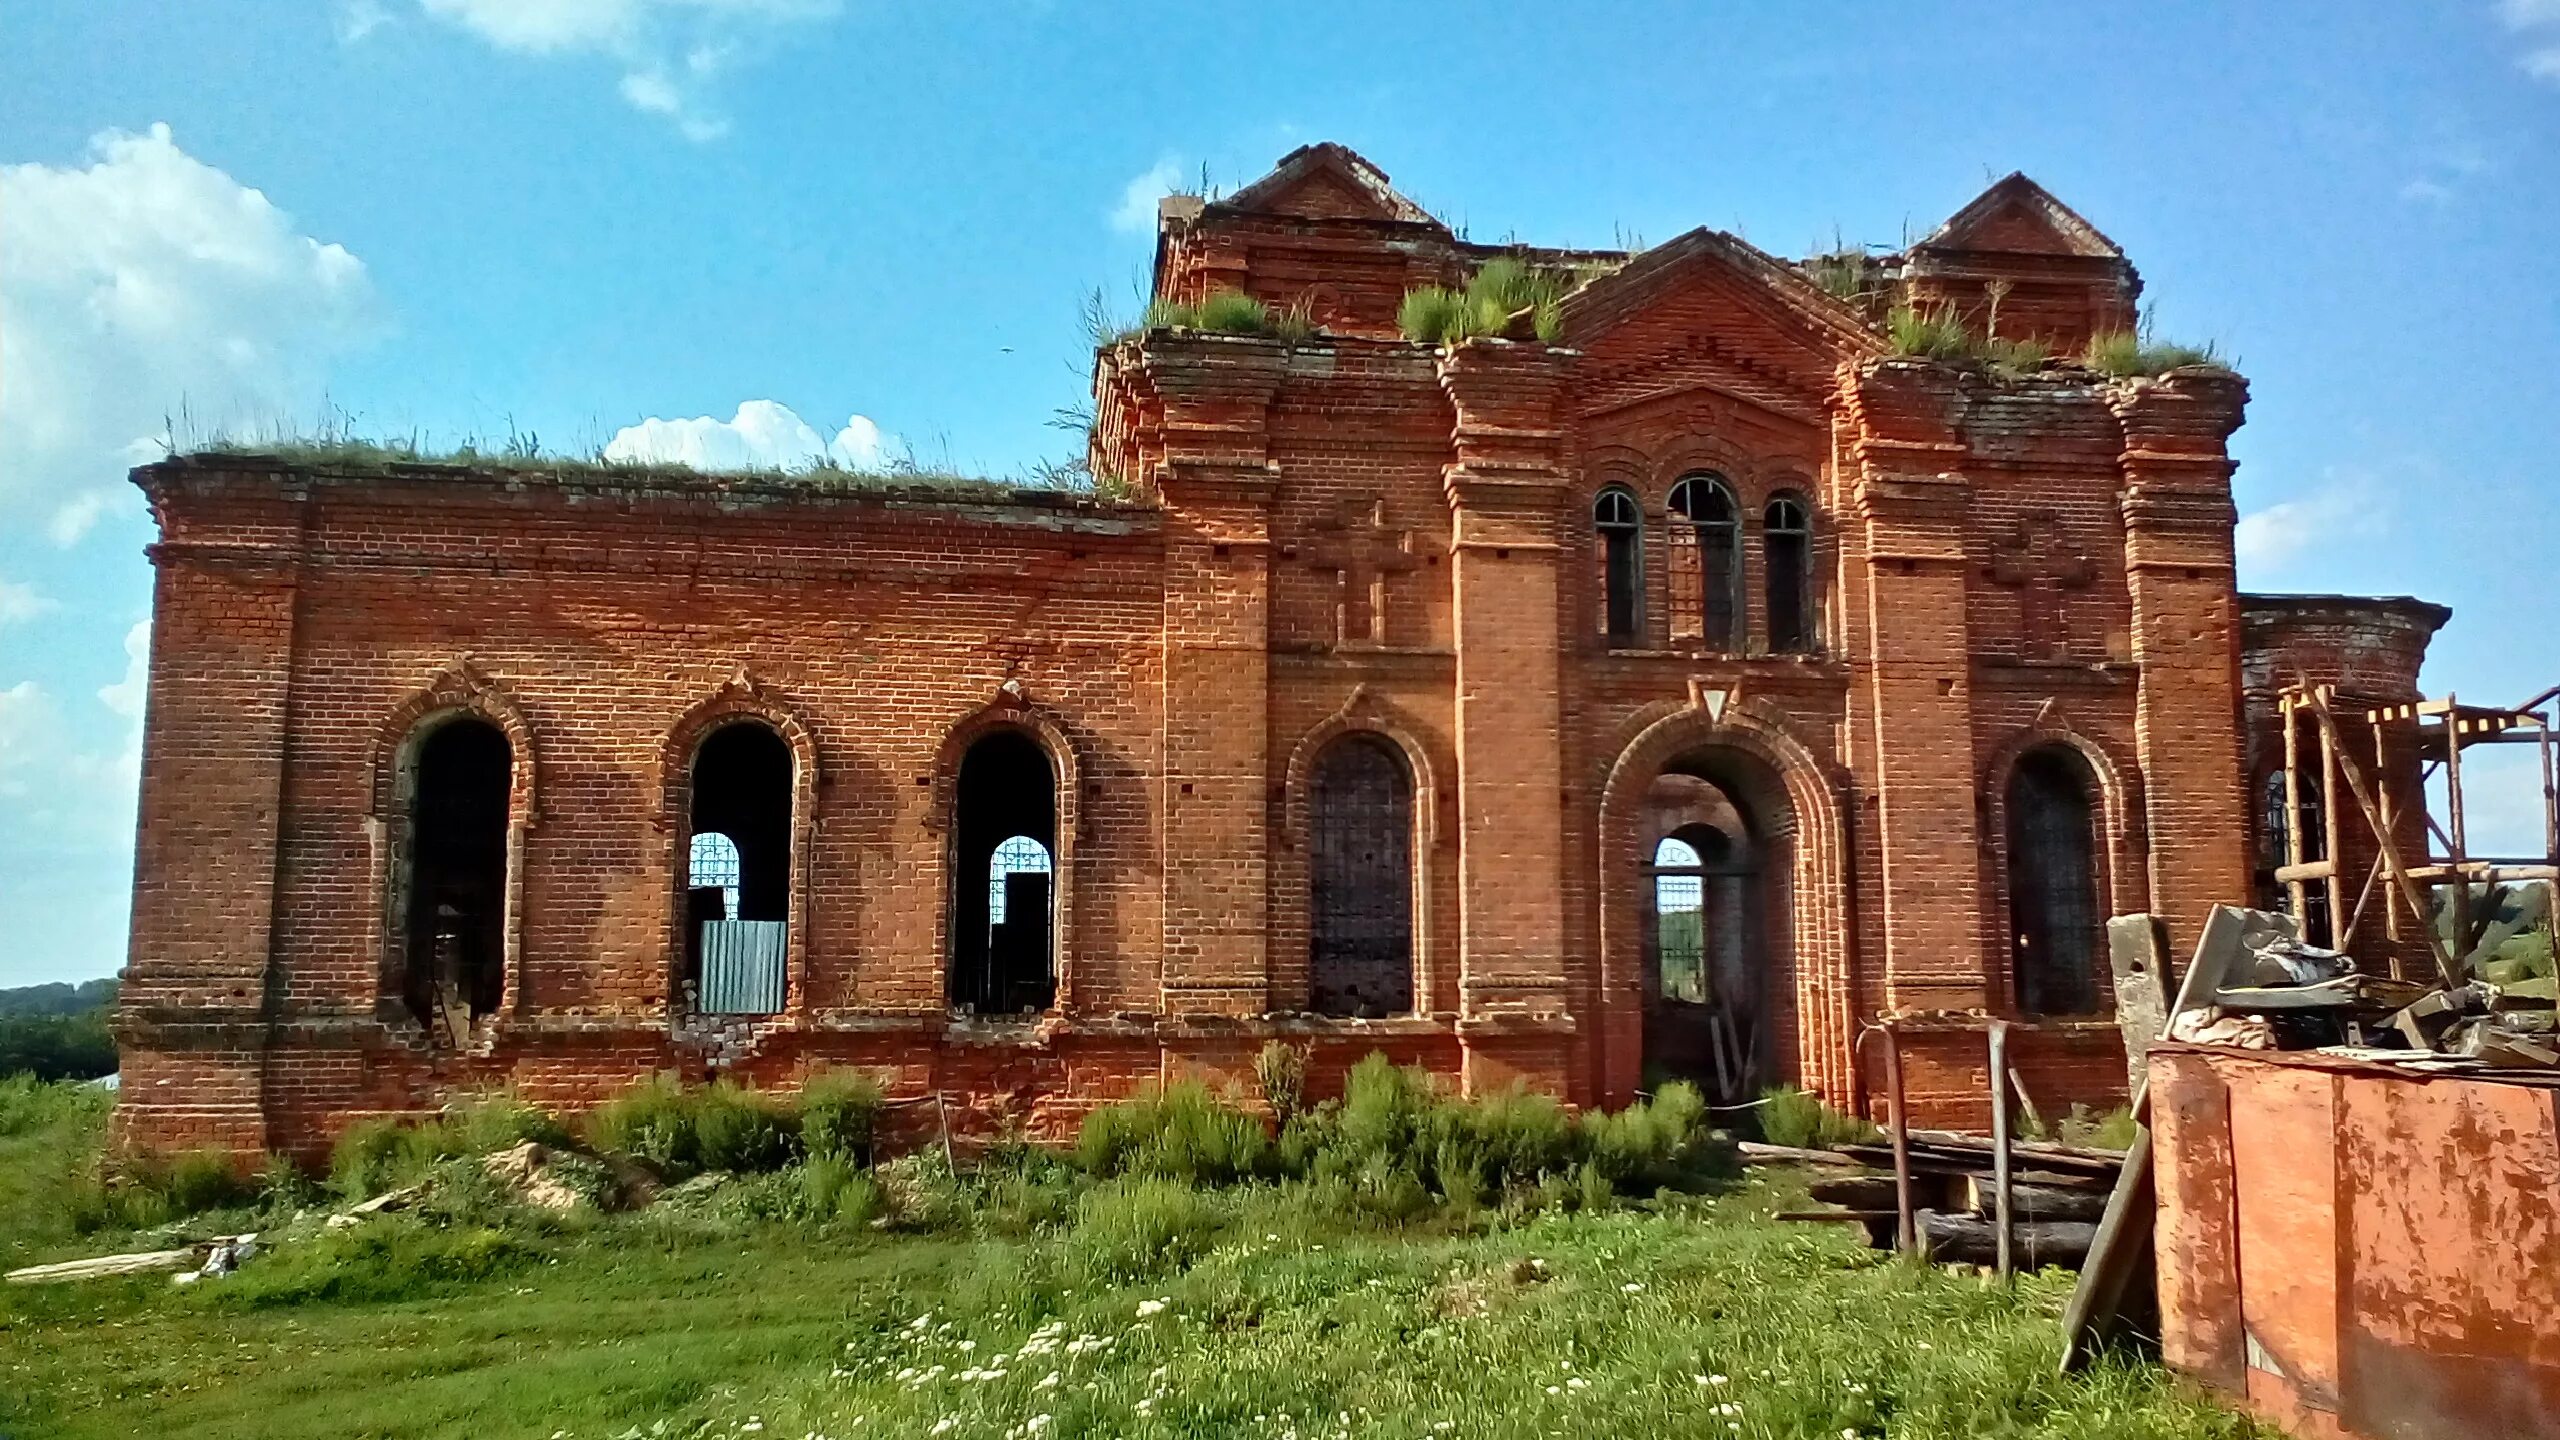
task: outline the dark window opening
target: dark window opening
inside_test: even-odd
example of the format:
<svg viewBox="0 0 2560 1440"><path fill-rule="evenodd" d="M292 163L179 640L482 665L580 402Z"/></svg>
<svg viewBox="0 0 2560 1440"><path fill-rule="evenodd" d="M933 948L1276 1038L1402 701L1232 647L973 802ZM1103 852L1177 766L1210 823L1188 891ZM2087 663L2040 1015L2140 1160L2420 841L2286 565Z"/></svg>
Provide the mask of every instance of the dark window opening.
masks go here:
<svg viewBox="0 0 2560 1440"><path fill-rule="evenodd" d="M1049 1009L1055 1001L1055 871L1057 804L1055 773L1045 749L1028 735L1005 729L978 740L964 755L956 783L949 994L953 1008L971 1013L999 1015L1033 1014Z"/></svg>
<svg viewBox="0 0 2560 1440"><path fill-rule="evenodd" d="M2018 762L2008 783L2006 827L2011 950L2019 1008L2029 1015L2087 1015L2102 1009L2097 966L2103 927L2096 866L2094 774L2078 752L2057 744L2029 751Z"/></svg>
<svg viewBox="0 0 2560 1440"><path fill-rule="evenodd" d="M1739 650L1741 557L1739 513L1731 492L1719 477L1702 475L1681 479L1671 491L1672 615L1674 638L1694 638L1711 651Z"/></svg>
<svg viewBox="0 0 2560 1440"><path fill-rule="evenodd" d="M2287 854L2290 825L2286 800L2286 776L2281 770L2268 774L2261 787L2260 851L2257 877L2261 908L2287 912L2292 910L2290 888L2276 881L2275 871L2291 862ZM2325 808L2319 782L2309 775L2300 777L2298 815L2302 841L2302 863L2312 863L2328 858ZM2328 887L2324 881L2306 882L2301 920L2304 939L2323 948L2333 943Z"/></svg>
<svg viewBox="0 0 2560 1440"><path fill-rule="evenodd" d="M1388 743L1369 735L1350 735L1334 741L1318 758L1311 785L1311 1009L1323 1015L1373 1018L1411 1013L1414 1008L1413 947L1413 781L1402 756Z"/></svg>
<svg viewBox="0 0 2560 1440"><path fill-rule="evenodd" d="M458 716L428 734L417 751L411 813L411 866L406 930L404 998L413 1015L442 1043L456 1043L468 1033L471 1023L500 1009L505 983L505 925L512 756L510 743L499 727L478 718Z"/></svg>
<svg viewBox="0 0 2560 1440"><path fill-rule="evenodd" d="M1595 500L1593 519L1599 542L1600 587L1603 598L1602 635L1612 645L1635 643L1641 634L1641 515L1633 495L1620 487L1603 490Z"/></svg>
<svg viewBox="0 0 2560 1440"><path fill-rule="evenodd" d="M687 984L695 1011L707 1014L772 1014L783 1010L790 896L794 756L781 736L762 722L741 721L715 729L696 751L691 777L686 885Z"/></svg>
<svg viewBox="0 0 2560 1440"><path fill-rule="evenodd" d="M1809 506L1799 497L1782 496L1772 500L1764 512L1766 595L1770 650L1779 653L1805 652L1814 648L1811 595L1811 553L1812 533Z"/></svg>

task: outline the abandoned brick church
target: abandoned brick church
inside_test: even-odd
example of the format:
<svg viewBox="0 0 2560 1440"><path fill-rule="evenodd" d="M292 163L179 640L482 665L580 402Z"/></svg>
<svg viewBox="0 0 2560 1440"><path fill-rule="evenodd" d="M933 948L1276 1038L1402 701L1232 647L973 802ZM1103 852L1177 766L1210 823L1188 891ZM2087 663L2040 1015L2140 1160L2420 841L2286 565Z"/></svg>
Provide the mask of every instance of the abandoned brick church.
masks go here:
<svg viewBox="0 0 2560 1440"><path fill-rule="evenodd" d="M2116 379L2071 362L1994 366L1896 355L1886 315L1905 306L2064 356L2136 323L2139 277L2113 242L2023 176L2001 181L1903 254L1795 264L1703 228L1636 254L1468 244L1341 146L1316 145L1228 198L1163 203L1153 284L1177 303L1242 291L1293 324L1149 327L1096 355L1092 492L568 466L196 454L137 470L160 530L119 1124L129 1144L317 1151L348 1121L502 1083L571 1110L660 1070L789 1086L815 1066L860 1065L976 1124L1059 1129L1090 1104L1178 1072L1242 1079L1272 1036L1309 1046L1319 1088L1373 1049L1479 1088L1519 1081L1608 1106L1669 1075L1732 1097L1784 1080L1863 1106L1879 1074L1861 1026L1900 1013L1916 1112L1951 1121L1979 1111L1985 1017L2017 1019L2023 1080L2045 1108L2123 1096L2103 918L2150 909L2183 945L2210 904L2248 899L2271 822L2243 677L2301 672L2378 701L2408 698L2440 610L2408 601L2264 601L2235 593L2229 439L2247 391L2219 366ZM1573 276L1554 308L1450 345L1404 338L1405 298L1506 256Z"/></svg>

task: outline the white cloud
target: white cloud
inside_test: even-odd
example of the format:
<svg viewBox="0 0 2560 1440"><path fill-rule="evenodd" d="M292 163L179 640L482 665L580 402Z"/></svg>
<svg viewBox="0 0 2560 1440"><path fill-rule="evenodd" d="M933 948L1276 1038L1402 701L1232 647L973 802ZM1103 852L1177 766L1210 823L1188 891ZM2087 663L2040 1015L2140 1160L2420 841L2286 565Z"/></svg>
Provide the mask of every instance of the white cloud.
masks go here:
<svg viewBox="0 0 2560 1440"><path fill-rule="evenodd" d="M98 689L98 698L110 711L138 724L143 716L147 693L151 634L151 622L139 620L129 628L123 643L127 661L125 673L119 680Z"/></svg>
<svg viewBox="0 0 2560 1440"><path fill-rule="evenodd" d="M390 16L380 0L342 0L333 17L333 26L337 39L343 44L359 44L390 21Z"/></svg>
<svg viewBox="0 0 2560 1440"><path fill-rule="evenodd" d="M2525 39L2527 48L2519 63L2528 75L2540 80L2560 82L2560 0L2499 0L2498 13L2508 28Z"/></svg>
<svg viewBox="0 0 2560 1440"><path fill-rule="evenodd" d="M769 399L743 402L726 422L709 416L675 419L653 417L618 431L606 444L603 454L609 460L682 465L705 471L725 471L803 468L823 462L860 470L877 469L889 459L896 442L867 417L854 414L832 439L825 438L786 406Z"/></svg>
<svg viewBox="0 0 2560 1440"><path fill-rule="evenodd" d="M2405 201L2438 205L2449 204L2455 194L2450 186L2437 180L2421 177L2410 181L2401 188L2400 197Z"/></svg>
<svg viewBox="0 0 2560 1440"><path fill-rule="evenodd" d="M501 51L536 56L593 56L608 59L623 70L618 92L636 109L668 119L689 139L703 142L726 134L730 124L709 99L709 91L744 48L770 40L789 26L832 18L840 8L839 0L418 0L426 15L472 34Z"/></svg>
<svg viewBox="0 0 2560 1440"><path fill-rule="evenodd" d="M139 506L122 472L160 453L154 439L182 412L202 432L273 424L317 408L330 360L377 333L376 307L366 267L344 248L303 235L263 194L180 150L165 124L142 134L108 131L93 138L91 164L78 168L29 162L0 168L0 376L0 524L38 515L56 545L73 545L107 513Z"/></svg>
<svg viewBox="0 0 2560 1440"><path fill-rule="evenodd" d="M1173 191L1183 174L1174 159L1167 157L1146 171L1132 178L1124 187L1119 205L1109 215L1112 228L1125 233L1152 234L1156 229L1159 200Z"/></svg>
<svg viewBox="0 0 2560 1440"><path fill-rule="evenodd" d="M24 582L14 582L0 579L0 626L29 620L53 608L53 602L38 592L34 585Z"/></svg>
<svg viewBox="0 0 2560 1440"><path fill-rule="evenodd" d="M2262 583L2272 574L2282 573L2297 559L2343 541L2375 538L2387 533L2390 522L2388 501L2378 486L2363 478L2348 476L2295 499L2278 502L2240 516L2234 534L2235 552L2243 586Z"/></svg>

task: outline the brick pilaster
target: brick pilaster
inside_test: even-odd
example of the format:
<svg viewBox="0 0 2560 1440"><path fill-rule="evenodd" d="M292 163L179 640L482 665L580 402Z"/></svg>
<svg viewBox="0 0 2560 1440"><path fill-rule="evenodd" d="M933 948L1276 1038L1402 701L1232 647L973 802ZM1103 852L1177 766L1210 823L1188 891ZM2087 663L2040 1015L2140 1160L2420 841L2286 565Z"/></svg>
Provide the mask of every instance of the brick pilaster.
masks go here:
<svg viewBox="0 0 2560 1440"><path fill-rule="evenodd" d="M2136 739L2144 773L2151 905L2170 924L2172 953L2184 953L2213 904L2248 903L2251 829L2244 768L2238 610L2233 558L2234 509L2226 442L2243 417L2246 383L2228 374L2186 370L2159 381L2128 381L2111 388L2108 400L2124 431L2122 509L2126 525L2127 569L2133 604L2133 655L2141 670Z"/></svg>
<svg viewBox="0 0 2560 1440"><path fill-rule="evenodd" d="M142 754L132 923L117 1025L127 1057L118 1131L147 1133L156 1148L267 1148L262 1069L280 983L272 948L282 783L287 746L303 496L290 490L237 512L220 530L173 527L150 553L157 568L148 698Z"/></svg>
<svg viewBox="0 0 2560 1440"><path fill-rule="evenodd" d="M1869 593L1864 608L1870 633L1857 641L1873 723L1874 784L1881 832L1886 1004L1894 1009L1959 1009L1984 1005L1989 988L1979 941L1978 785L1974 767L1965 538L1971 491L1961 471L1967 451L1958 429L1963 399L1955 372L1923 362L1870 361L1845 377L1858 473L1850 492L1864 535Z"/></svg>
<svg viewBox="0 0 2560 1440"><path fill-rule="evenodd" d="M1469 1045L1469 1083L1543 1067L1544 1042L1493 1044L1494 1031L1564 1026L1567 981L1562 896L1561 720L1556 517L1568 484L1557 401L1571 354L1534 345L1480 339L1454 348L1440 361L1441 382L1455 409L1454 457L1443 483L1453 514L1453 574L1457 667L1461 1019L1489 1043Z"/></svg>
<svg viewBox="0 0 2560 1440"><path fill-rule="evenodd" d="M1267 411L1286 364L1287 348L1259 338L1157 335L1146 349L1147 376L1163 405L1165 455L1155 479L1165 507L1163 774L1161 792L1165 893L1161 1007L1169 1015L1253 1016L1270 1008L1267 926L1270 508L1279 475L1268 457Z"/></svg>

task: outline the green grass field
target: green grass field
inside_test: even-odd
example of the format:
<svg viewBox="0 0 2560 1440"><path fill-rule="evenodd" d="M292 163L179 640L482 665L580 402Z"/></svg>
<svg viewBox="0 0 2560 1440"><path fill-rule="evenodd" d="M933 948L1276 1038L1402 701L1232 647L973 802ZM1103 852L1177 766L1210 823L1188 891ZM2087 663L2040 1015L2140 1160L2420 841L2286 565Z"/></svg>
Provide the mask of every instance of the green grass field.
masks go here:
<svg viewBox="0 0 2560 1440"><path fill-rule="evenodd" d="M703 1211L547 1220L502 1214L384 1219L334 1235L303 1229L236 1275L180 1289L163 1276L0 1290L0 1436L368 1437L924 1437L1199 1436L2204 1437L2260 1434L2146 1365L2125 1361L2070 1380L2052 1374L2064 1276L2029 1277L2012 1292L1871 1254L1840 1228L1779 1225L1768 1214L1802 1202L1796 1176L1761 1173L1709 1194L1532 1214L1443 1203L1392 1221L1304 1181L1198 1190L1161 1181L1098 1182L1038 1163L945 1197L923 1229L743 1220ZM73 1233L58 1194L94 1151L103 1107L83 1098L0 1123L0 1258L13 1265L148 1244L148 1236ZM278 1220L225 1212L188 1222L204 1232Z"/></svg>

